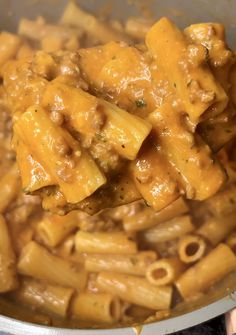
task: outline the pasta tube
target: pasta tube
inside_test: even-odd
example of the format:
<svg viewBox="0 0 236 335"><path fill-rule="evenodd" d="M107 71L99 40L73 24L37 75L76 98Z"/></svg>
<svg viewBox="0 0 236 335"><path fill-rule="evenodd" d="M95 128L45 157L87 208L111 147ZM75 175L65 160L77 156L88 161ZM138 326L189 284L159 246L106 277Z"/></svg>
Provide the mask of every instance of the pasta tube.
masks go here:
<svg viewBox="0 0 236 335"><path fill-rule="evenodd" d="M13 58L16 54L19 48L21 43L21 39L17 36L13 34L6 32L1 32L0 35L0 67L4 65L7 61Z"/></svg>
<svg viewBox="0 0 236 335"><path fill-rule="evenodd" d="M124 108L141 117L145 117L157 107L163 100L163 90L157 90L157 86L164 81L166 86L166 79L160 71L152 71L153 67L150 67L150 62L146 53L142 53L136 48L128 46L122 43L115 42L111 42L102 46L84 49L79 50L79 67L92 87L104 97L104 93L111 101L114 101ZM169 94L169 89L165 93Z"/></svg>
<svg viewBox="0 0 236 335"><path fill-rule="evenodd" d="M145 18L139 17L129 17L125 24L125 29L126 33L135 39L143 41L144 40L147 33L151 27L151 26L153 23L153 21Z"/></svg>
<svg viewBox="0 0 236 335"><path fill-rule="evenodd" d="M20 35L24 36L33 40L41 41L49 36L53 37L58 40L62 42L68 40L74 36L78 38L78 39L83 36L83 31L77 28L77 29L66 26L59 25L45 24L44 22L34 21L23 18L24 19L21 19L19 24L18 31L19 35Z"/></svg>
<svg viewBox="0 0 236 335"><path fill-rule="evenodd" d="M34 53L34 49L25 41L24 42L20 47L17 53L16 58L17 60L24 59L30 57L32 57Z"/></svg>
<svg viewBox="0 0 236 335"><path fill-rule="evenodd" d="M85 262L85 270L92 272L99 272L104 271L117 272L135 275L140 276L144 276L146 271L147 266L155 262L158 257L154 251L144 251L136 254L127 255L117 254L105 254L95 255L97 254L87 255Z"/></svg>
<svg viewBox="0 0 236 335"><path fill-rule="evenodd" d="M62 243L60 247L59 247L57 251L57 255L58 255L63 258L68 259L73 258L72 254L76 256L76 259L81 257L82 260L81 263L85 263L84 262L83 255L75 254L74 253L75 237L73 233L72 235L68 236Z"/></svg>
<svg viewBox="0 0 236 335"><path fill-rule="evenodd" d="M33 227L30 226L32 225L28 225L23 229L21 231L19 227L14 229L14 225L10 225L9 228L10 229L14 247L17 256L19 256L19 255L26 244L33 240L34 232L35 234ZM32 212L32 209L31 212L27 217L29 217Z"/></svg>
<svg viewBox="0 0 236 335"><path fill-rule="evenodd" d="M191 25L184 30L184 34L191 43L195 43L203 45L207 49L208 57L208 61L215 77L219 82L228 94L230 86L229 83L229 78L231 67L234 62L234 58L233 53L227 46L225 40L225 36L224 25L217 23L201 23Z"/></svg>
<svg viewBox="0 0 236 335"><path fill-rule="evenodd" d="M236 61L232 51L227 46L225 40L225 33L223 24L213 23L205 23L203 24L194 24L186 28L184 32L188 39L189 40L194 43L199 43L207 48L208 56L208 61L215 77L230 96L232 102L234 97L230 83L230 77L233 72L233 63ZM230 103L224 111L215 118L206 121L201 124L200 129L202 135L204 139L214 151L218 151L220 149L235 136L236 132L235 119L235 107Z"/></svg>
<svg viewBox="0 0 236 335"><path fill-rule="evenodd" d="M236 234L235 232L233 233L227 238L226 243L232 250L235 254L236 252Z"/></svg>
<svg viewBox="0 0 236 335"><path fill-rule="evenodd" d="M76 295L73 299L71 306L71 312L73 316L81 320L90 321L101 323L114 323L120 320L121 316L121 304L119 299L115 296L111 294L107 293L99 293L81 292L80 294Z"/></svg>
<svg viewBox="0 0 236 335"><path fill-rule="evenodd" d="M220 84L216 81L206 63L206 55L204 47L197 45L188 45L187 41L181 32L171 21L166 18L162 18L150 29L146 36L146 43L153 56L156 57L156 62L161 69L166 72L168 79L182 101L185 109L188 113L191 121L196 125L202 119L212 117L221 113L227 105L228 101L228 97Z"/></svg>
<svg viewBox="0 0 236 335"><path fill-rule="evenodd" d="M202 123L199 128L200 129L200 133L206 142L211 148L215 152L219 151L223 147L233 139L236 135L236 112L233 106L229 104L226 110L218 116L210 120L203 122Z"/></svg>
<svg viewBox="0 0 236 335"><path fill-rule="evenodd" d="M183 273L186 267L185 266L178 258L163 258L153 263L149 266L147 267L146 272L146 279L153 285L159 286L171 284Z"/></svg>
<svg viewBox="0 0 236 335"><path fill-rule="evenodd" d="M217 217L224 217L224 216L229 214L236 210L236 184L234 183L230 183L220 192L219 192L212 197L208 199L204 202L204 207L208 212Z"/></svg>
<svg viewBox="0 0 236 335"><path fill-rule="evenodd" d="M38 223L37 228L37 234L46 246L52 247L56 247L59 244L72 232L73 232L78 225L78 217L77 212L73 211L68 214L64 216L51 215L45 217Z"/></svg>
<svg viewBox="0 0 236 335"><path fill-rule="evenodd" d="M17 135L26 145L30 146L32 152L43 165L48 173L55 179L66 199L70 203L77 203L90 195L98 188L106 182L105 176L101 173L93 159L86 153L81 151L78 142L75 141L68 132L56 126L50 119L44 110L38 106L31 106L20 118L14 125L14 130ZM35 141L35 145L32 145L32 141ZM67 153L71 153L69 158Z"/></svg>
<svg viewBox="0 0 236 335"><path fill-rule="evenodd" d="M180 238L180 239L178 243L178 252L180 260L185 263L190 263L195 262L199 260L204 256L206 249L206 244L204 240L201 237L193 235L187 235Z"/></svg>
<svg viewBox="0 0 236 335"><path fill-rule="evenodd" d="M156 211L160 211L174 201L179 197L179 192L177 179L172 167L171 166L164 155L151 144L145 144L137 158L134 162L132 162L130 167L132 176L137 189L148 204L150 206Z"/></svg>
<svg viewBox="0 0 236 335"><path fill-rule="evenodd" d="M169 220L173 218L188 213L189 209L186 203L182 197L180 197L165 208L158 212L154 212L153 209L147 208L144 209L133 216L123 217L123 224L125 231L138 231L147 229L158 224Z"/></svg>
<svg viewBox="0 0 236 335"><path fill-rule="evenodd" d="M105 142L111 143L112 145L119 154L124 157L131 160L135 159L140 148L143 142L150 132L151 126L147 121L129 113L118 107L102 99L99 99L80 89L76 88L54 81L49 84L44 95L43 104L46 106L50 105L53 110L57 109L62 113L66 115L72 127L82 134L89 134Z"/></svg>
<svg viewBox="0 0 236 335"><path fill-rule="evenodd" d="M188 269L176 282L176 286L182 297L186 300L193 299L197 295L204 292L212 286L215 282L219 281L236 268L236 257L228 246L224 244L220 244L214 249L206 256L195 265Z"/></svg>
<svg viewBox="0 0 236 335"><path fill-rule="evenodd" d="M169 286L156 287L156 286L150 284L146 279L128 275L120 274L109 272L101 272L97 278L97 286L106 292L117 295L121 299L137 305L138 305L152 309L157 310L169 309L170 307L172 296L172 288Z"/></svg>
<svg viewBox="0 0 236 335"><path fill-rule="evenodd" d="M51 186L56 183L54 179L48 174L40 162L36 161L29 149L24 143L24 142L17 138L15 146L16 148L17 161L20 172L22 184L22 187L25 193L31 193L40 189L44 187Z"/></svg>
<svg viewBox="0 0 236 335"><path fill-rule="evenodd" d="M159 244L157 243L165 242L176 239L188 233L192 232L195 228L191 221L191 217L187 215L183 216L181 216L174 218L171 220L159 224L155 227L149 229L141 233L144 240L149 242L152 243Z"/></svg>
<svg viewBox="0 0 236 335"><path fill-rule="evenodd" d="M219 218L211 218L206 221L197 231L198 234L203 237L207 240L213 245L215 246L216 245L227 237L236 227L236 213L235 211L230 214L223 216L225 217Z"/></svg>
<svg viewBox="0 0 236 335"><path fill-rule="evenodd" d="M21 186L20 178L18 169L16 164L14 164L10 169L0 180L0 191L1 189L0 196L0 213L4 212L11 203L17 196L20 190Z"/></svg>
<svg viewBox="0 0 236 335"><path fill-rule="evenodd" d="M158 135L157 141L160 143L169 160L181 174L183 187L189 199L203 200L215 194L225 181L226 177L224 170L211 155L209 147L197 136L194 137L191 132L186 129L180 115L174 110L171 104L166 103L149 115L149 119L153 125Z"/></svg>
<svg viewBox="0 0 236 335"><path fill-rule="evenodd" d="M25 278L22 282L20 288L16 291L14 296L22 303L29 305L33 307L36 307L43 311L49 312L59 316L66 317L71 299L74 292L73 289L59 286L54 286L41 282L37 281L33 279L27 279Z"/></svg>
<svg viewBox="0 0 236 335"><path fill-rule="evenodd" d="M22 251L18 264L18 270L21 274L33 277L34 278L44 280L51 284L74 288L78 291L84 290L87 280L87 273L82 269L77 268L75 264L60 258L51 254L45 249L35 242L31 241L33 242L28 243Z"/></svg>
<svg viewBox="0 0 236 335"><path fill-rule="evenodd" d="M73 2L69 2L63 13L60 23L74 26L84 30L92 37L96 38L99 42L104 43L111 41L122 41L131 42L127 35L120 32L100 21L94 16L84 11Z"/></svg>
<svg viewBox="0 0 236 335"><path fill-rule="evenodd" d="M16 271L16 260L10 237L6 223L3 217L1 215L0 218L0 293L3 293L17 289L18 283Z"/></svg>
<svg viewBox="0 0 236 335"><path fill-rule="evenodd" d="M82 252L89 253L121 254L135 254L137 251L137 247L136 243L129 238L128 235L122 232L95 232L91 233L82 231L77 231L75 238L75 247L77 252L82 253Z"/></svg>

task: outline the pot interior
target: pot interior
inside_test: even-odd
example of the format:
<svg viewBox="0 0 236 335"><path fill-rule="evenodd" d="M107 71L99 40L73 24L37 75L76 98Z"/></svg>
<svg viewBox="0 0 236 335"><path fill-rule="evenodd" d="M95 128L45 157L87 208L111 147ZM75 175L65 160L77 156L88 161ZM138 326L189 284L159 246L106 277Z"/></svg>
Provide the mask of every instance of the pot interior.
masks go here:
<svg viewBox="0 0 236 335"><path fill-rule="evenodd" d="M119 19L124 19L129 16L140 15L143 11L145 15L154 15L157 19L163 16L167 16L174 20L180 27L184 27L192 23L214 21L220 22L225 24L227 35L227 40L232 48L236 47L236 24L235 20L236 2L232 0L225 1L221 0L214 0L214 6L212 1L200 0L190 0L140 1L123 1L119 0L109 1L103 0L99 1L85 0L77 1L82 7L95 13L101 13L102 10L112 16ZM20 0L0 0L0 29L3 30L15 31L20 18L25 17L33 19L40 15L44 16L49 21L56 21L60 16L67 2L66 0ZM13 318L34 323L66 328L82 328L86 326L80 322L64 320L42 314L36 313L21 306L15 304L5 297L0 297L0 314ZM236 289L236 272L230 275L218 284L194 303L183 303L177 306L173 311L172 316L177 316L207 305L219 299L228 295ZM189 325L191 327L191 319Z"/></svg>

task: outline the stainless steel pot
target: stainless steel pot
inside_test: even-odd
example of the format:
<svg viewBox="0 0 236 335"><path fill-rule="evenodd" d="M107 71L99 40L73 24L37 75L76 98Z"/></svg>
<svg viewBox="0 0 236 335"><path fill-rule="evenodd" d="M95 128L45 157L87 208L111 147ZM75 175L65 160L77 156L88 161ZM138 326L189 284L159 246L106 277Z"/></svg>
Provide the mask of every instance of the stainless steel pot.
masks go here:
<svg viewBox="0 0 236 335"><path fill-rule="evenodd" d="M229 43L232 48L236 48L236 22L235 18L236 6L236 1L232 0L162 0L128 1L133 4L128 4L126 0L115 0L111 1L103 0L99 1L91 0L82 0L78 1L85 9L89 9L95 13L103 6L110 2L111 6L111 16L118 18L125 18L130 15L140 14L140 7L144 4L149 7L152 13L158 18L165 15L173 19L179 26L183 27L191 23L198 22L217 21L225 24ZM162 335L167 334L196 325L228 311L236 306L236 273L233 273L212 289L198 301L193 304L184 303L176 307L171 318L165 320L144 325L142 329L142 335ZM6 298L0 297L0 330L12 333L18 335L36 334L43 335L107 335L112 333L114 335L134 335L134 329L130 327L126 328L99 330L92 330L77 329L79 325L75 322L56 319L52 321L53 326L44 326L41 321L46 319L38 314L26 309L21 306L15 305ZM60 15L67 1L63 0L0 0L0 29L15 31L18 20L22 17L34 18L39 15L42 15L51 21L55 21Z"/></svg>

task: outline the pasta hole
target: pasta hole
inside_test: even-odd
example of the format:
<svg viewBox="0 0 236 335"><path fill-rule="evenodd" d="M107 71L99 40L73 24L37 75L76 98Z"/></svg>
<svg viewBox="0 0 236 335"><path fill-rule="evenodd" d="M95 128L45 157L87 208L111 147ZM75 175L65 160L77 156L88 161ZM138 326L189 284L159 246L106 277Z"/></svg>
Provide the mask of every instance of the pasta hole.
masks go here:
<svg viewBox="0 0 236 335"><path fill-rule="evenodd" d="M236 254L236 243L231 246L232 251Z"/></svg>
<svg viewBox="0 0 236 335"><path fill-rule="evenodd" d="M110 304L110 315L113 320L119 320L120 318L120 304L118 300L117 299L113 299Z"/></svg>
<svg viewBox="0 0 236 335"><path fill-rule="evenodd" d="M167 269L161 268L157 269L154 269L152 272L152 277L157 280L160 279L165 278L168 274L166 270Z"/></svg>
<svg viewBox="0 0 236 335"><path fill-rule="evenodd" d="M196 254L198 252L199 248L199 244L195 242L193 242L189 244L186 248L186 252L187 256L192 256Z"/></svg>

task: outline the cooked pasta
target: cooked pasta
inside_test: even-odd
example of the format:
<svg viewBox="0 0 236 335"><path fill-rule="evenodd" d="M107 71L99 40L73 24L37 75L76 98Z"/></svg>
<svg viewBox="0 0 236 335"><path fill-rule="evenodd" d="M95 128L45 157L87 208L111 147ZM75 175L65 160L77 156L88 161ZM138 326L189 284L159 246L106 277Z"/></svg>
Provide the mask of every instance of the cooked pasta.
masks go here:
<svg viewBox="0 0 236 335"><path fill-rule="evenodd" d="M17 267L19 272L24 275L27 275L37 279L48 281L49 283L63 286L68 287L74 288L79 291L84 289L86 285L87 278L87 274L83 269L78 267L74 264L51 254L45 249L33 241L26 245L21 254L19 260ZM37 265L40 263L40 266Z"/></svg>
<svg viewBox="0 0 236 335"><path fill-rule="evenodd" d="M6 32L1 32L0 37L0 67L2 67L7 61L11 59L16 55L20 45L21 41L19 37L10 33Z"/></svg>
<svg viewBox="0 0 236 335"><path fill-rule="evenodd" d="M110 253L117 254L115 253L126 254L135 254L137 251L137 246L135 242L126 234L122 232L96 232L92 233L80 231L76 233L75 240L75 247L77 252L81 253L85 252L86 253L102 253L107 254L105 253Z"/></svg>
<svg viewBox="0 0 236 335"><path fill-rule="evenodd" d="M206 221L198 230L198 234L202 236L206 239L213 245L215 245L222 241L235 229L236 225L235 218L236 212L235 212L230 213L230 214L220 218L211 218Z"/></svg>
<svg viewBox="0 0 236 335"><path fill-rule="evenodd" d="M139 231L147 229L158 224L162 222L167 221L173 218L187 213L189 209L186 203L182 197L180 197L175 201L161 211L155 212L150 208L143 208L143 210L138 213L135 217L133 216L124 217L124 229L128 231Z"/></svg>
<svg viewBox="0 0 236 335"><path fill-rule="evenodd" d="M153 263L149 266L148 267L146 271L146 277L149 282L154 285L159 286L171 284L180 276L185 269L185 265L177 258L164 258L160 260Z"/></svg>
<svg viewBox="0 0 236 335"><path fill-rule="evenodd" d="M11 243L11 238L5 221L3 217L1 215L0 218L0 232L1 230L0 239L0 292L2 293L10 291L16 289L18 285L17 275L16 268L16 258L15 256L13 247Z"/></svg>
<svg viewBox="0 0 236 335"><path fill-rule="evenodd" d="M62 14L59 22L47 22L42 16L32 20L23 17L19 23L17 34L1 31L0 36L0 261L0 293L13 302L47 315L47 323L54 325L54 320L68 319L82 328L112 327L157 321L172 316L179 303L195 300L236 269L236 152L235 148L236 122L236 78L235 53L228 48L223 25L216 23L193 24L182 31L166 17L157 21L140 17L130 17L125 22L101 19L70 2Z"/></svg>
<svg viewBox="0 0 236 335"><path fill-rule="evenodd" d="M198 51L198 60L192 58L194 52L184 35L168 19L162 19L147 32L146 43L149 54L135 47L116 42L110 42L101 47L80 50L79 55L66 52L54 55L41 51L24 63L23 59L10 64L4 71L4 81L13 113L24 112L14 123L15 145L19 164L24 183L27 179L25 169L29 172L30 168L22 163L25 159L32 164L31 169L35 168L35 164L40 168L40 172L46 179L42 185L48 190L54 185L54 192L60 191L63 201L53 204L45 195L43 187L37 189L43 198L43 206L54 211L63 207L68 211L74 208L81 208L81 202L101 189L106 189L114 175L118 176L123 167L127 166L138 192L156 211L163 209L184 193L188 199L203 200L215 194L226 180L225 172L217 161L210 149L195 130L202 116L206 112L213 117L221 113L228 103L228 97L207 65L206 60L201 58L203 46L197 44L192 48ZM159 64L155 57L156 50L153 41L161 34L162 30L167 28L171 44L177 39L179 48L178 54L173 62L173 67L181 60L188 70L185 76L183 70L174 71L176 77L168 76L167 65ZM73 5L69 4L61 21L76 26L77 17L84 17L79 23L90 22L91 25L79 28L85 30L105 28L94 18ZM41 143L45 133L50 131L51 136L60 147L58 152L44 144L44 153ZM15 89L22 94L27 90L29 96L24 103L11 93ZM62 36L54 27L47 27L44 22L37 21L36 26L49 31ZM36 156L33 161L28 158L33 155L29 140L34 135L38 142L34 149ZM30 29L26 27L34 23L23 20L19 30L24 36ZM79 187L76 178L81 180L81 195L74 193L71 183L74 178L74 188ZM130 85L123 85L121 80L128 75ZM33 73L32 77L25 77L24 67ZM30 133L36 128L36 123L40 124L41 132ZM25 152L16 147L22 142L26 147ZM144 96L137 100L138 92L142 89ZM175 90L173 80L181 82ZM163 91L155 89L164 82ZM130 86L134 79L136 84L130 92ZM19 81L27 81L27 85L19 85ZM20 131L28 126L28 132ZM30 192L29 184L24 191ZM186 51L181 55L181 46ZM87 175L82 173L83 168L87 171ZM51 160L44 160L48 154ZM75 171L69 165L76 165ZM111 91L117 93L113 98ZM61 25L59 30L67 28ZM70 30L66 35L71 35ZM97 64L95 69L92 64ZM37 110L37 114L32 111Z"/></svg>
<svg viewBox="0 0 236 335"><path fill-rule="evenodd" d="M65 196L68 202L75 203L80 201L92 194L97 188L104 184L106 180L94 161L87 153L83 152L79 146L65 130L57 129L54 124L45 112L45 110L36 106L32 106L24 113L16 123L14 127L16 133L25 144L29 146L33 140L41 144L34 146L35 150L34 154L39 161L43 161L42 165L47 169ZM61 150L71 152L70 158L64 157L64 163L60 164L56 162L60 162L62 155ZM34 130L35 126L39 129L36 133ZM85 172L83 177L81 171Z"/></svg>
<svg viewBox="0 0 236 335"><path fill-rule="evenodd" d="M38 224L37 227L37 233L39 237L45 245L50 247L54 247L61 243L67 236L75 230L78 225L78 216L76 212L72 212L67 215L61 217L56 215L45 216Z"/></svg>
<svg viewBox="0 0 236 335"><path fill-rule="evenodd" d="M199 45L194 45L188 44L182 32L176 28L172 22L165 18L163 18L153 26L147 34L146 39L147 45L151 52L156 58L159 65L165 70L169 80L178 93L181 98L185 108L188 111L190 120L194 123L199 122L199 119L219 114L224 110L228 103L228 99L223 89L215 79L207 65L205 49ZM157 38L160 43L155 43ZM204 113L208 114L210 116L204 116ZM175 51L173 54L173 47Z"/></svg>
<svg viewBox="0 0 236 335"><path fill-rule="evenodd" d="M91 255L87 255L85 261L85 268L87 271L96 272L106 271L123 273L140 276L144 276L146 272L147 267L154 262L155 262L158 256L155 252L151 251L145 251L135 254L127 255L117 254L103 254L97 255L95 254Z"/></svg>
<svg viewBox="0 0 236 335"><path fill-rule="evenodd" d="M165 222L161 223L154 227L144 231L140 234L142 234L144 239L149 242L158 244L159 243L168 241L173 240L193 231L195 228L191 221L191 217L186 215L187 216L181 216L177 217Z"/></svg>
<svg viewBox="0 0 236 335"><path fill-rule="evenodd" d="M205 257L198 263L186 271L176 282L176 286L182 296L185 300L189 299L193 299L195 295L203 293L214 283L222 279L225 275L229 273L236 268L236 258L230 248L224 244L220 244L214 249ZM221 264L221 266L218 265Z"/></svg>
<svg viewBox="0 0 236 335"><path fill-rule="evenodd" d="M66 317L69 306L72 296L74 292L73 289L58 286L54 286L28 278L24 278L19 289L15 293L14 297L19 301L24 304L29 305L27 304L33 305L37 308L42 309L46 311L62 317Z"/></svg>
<svg viewBox="0 0 236 335"><path fill-rule="evenodd" d="M11 203L16 198L21 186L20 181L19 172L16 164L14 164L10 169L0 180L0 190L1 188L0 197L0 213L4 212Z"/></svg>
<svg viewBox="0 0 236 335"><path fill-rule="evenodd" d="M101 323L113 323L118 321L121 317L121 305L119 299L111 294L107 293L89 293L85 292L79 294L75 296L72 302L71 313L77 318L81 320L91 321Z"/></svg>
<svg viewBox="0 0 236 335"><path fill-rule="evenodd" d="M178 245L178 252L180 260L185 263L192 263L197 261L201 259L204 255L206 251L206 244L204 240L201 237L192 235L187 235L180 238Z"/></svg>
<svg viewBox="0 0 236 335"><path fill-rule="evenodd" d="M170 307L172 296L172 290L170 286L156 287L150 284L146 279L128 275L120 274L109 272L101 272L97 278L97 283L100 288L107 292L115 294L119 297L131 303L152 309L157 310L169 309ZM138 286L140 289L136 290Z"/></svg>

